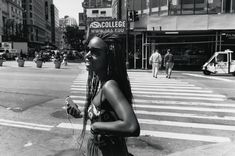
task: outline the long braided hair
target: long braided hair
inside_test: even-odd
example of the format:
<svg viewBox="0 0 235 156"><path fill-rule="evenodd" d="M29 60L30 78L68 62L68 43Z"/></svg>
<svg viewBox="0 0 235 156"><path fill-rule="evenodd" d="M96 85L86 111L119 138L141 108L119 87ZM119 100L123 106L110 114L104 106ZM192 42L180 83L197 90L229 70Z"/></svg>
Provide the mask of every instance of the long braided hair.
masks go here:
<svg viewBox="0 0 235 156"><path fill-rule="evenodd" d="M106 71L107 73L108 79L110 79L115 80L118 84L120 89L130 104L132 105L132 101L133 97L132 93L129 79L126 68L125 59L125 49L122 48L120 35L119 37L118 35L111 33L100 33L89 37L86 43L88 44L91 39L96 36L97 37L101 38L108 46L107 51L106 49L107 67ZM81 135L82 142L80 145L82 146L86 130L86 127L88 119L88 109L91 103L91 102L97 93L100 84L99 79L94 72L90 71L88 73L87 85L86 94L86 100L84 108L83 125L83 127Z"/></svg>

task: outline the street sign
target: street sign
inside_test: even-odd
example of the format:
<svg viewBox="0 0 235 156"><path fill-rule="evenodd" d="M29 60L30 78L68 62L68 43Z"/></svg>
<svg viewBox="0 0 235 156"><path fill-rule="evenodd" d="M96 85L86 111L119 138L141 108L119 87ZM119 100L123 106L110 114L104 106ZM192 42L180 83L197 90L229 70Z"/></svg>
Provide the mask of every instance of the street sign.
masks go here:
<svg viewBox="0 0 235 156"><path fill-rule="evenodd" d="M90 33L108 33L106 32L115 33L126 33L126 21L124 20L107 20L103 21L95 21L91 22L89 26L90 30Z"/></svg>

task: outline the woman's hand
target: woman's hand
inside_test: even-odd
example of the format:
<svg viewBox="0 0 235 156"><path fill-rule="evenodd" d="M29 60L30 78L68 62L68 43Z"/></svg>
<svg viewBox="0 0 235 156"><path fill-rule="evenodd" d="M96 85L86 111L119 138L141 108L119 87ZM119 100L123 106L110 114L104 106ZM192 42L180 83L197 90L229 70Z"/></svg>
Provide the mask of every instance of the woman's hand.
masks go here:
<svg viewBox="0 0 235 156"><path fill-rule="evenodd" d="M66 109L67 113L74 117L75 118L81 118L82 116L81 110L80 110L76 104L72 101L71 97L67 97L65 100L65 103L67 107Z"/></svg>

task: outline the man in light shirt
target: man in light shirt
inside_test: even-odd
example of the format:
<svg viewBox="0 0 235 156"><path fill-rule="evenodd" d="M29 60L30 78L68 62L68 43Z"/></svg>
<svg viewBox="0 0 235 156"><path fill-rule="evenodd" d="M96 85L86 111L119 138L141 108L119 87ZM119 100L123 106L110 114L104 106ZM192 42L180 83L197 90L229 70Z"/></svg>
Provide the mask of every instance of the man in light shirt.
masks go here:
<svg viewBox="0 0 235 156"><path fill-rule="evenodd" d="M161 65L162 59L161 55L158 51L157 48L154 53L153 52L149 59L149 64L153 65L152 66L152 71L153 77L157 78L158 72Z"/></svg>

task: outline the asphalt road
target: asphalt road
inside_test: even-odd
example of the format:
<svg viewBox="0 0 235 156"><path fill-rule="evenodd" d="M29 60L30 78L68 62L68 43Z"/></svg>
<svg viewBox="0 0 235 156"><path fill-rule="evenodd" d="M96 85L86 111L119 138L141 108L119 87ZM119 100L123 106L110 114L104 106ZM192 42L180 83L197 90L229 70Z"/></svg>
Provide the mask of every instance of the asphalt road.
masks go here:
<svg viewBox="0 0 235 156"><path fill-rule="evenodd" d="M147 155L145 156L165 155L186 149L203 145L215 143L221 141L230 141L234 140L235 121L235 106L233 106L235 98L235 77L225 75L204 77L201 72L179 71L174 72L171 79L166 79L163 71L161 71L158 79L152 78L150 71L146 72L132 71L130 69L129 73L135 100L134 106L140 123L141 123L142 135L138 138L132 138L128 140L129 150L136 156ZM41 69L35 67L35 65L31 62L26 63L25 67L20 68L15 64L5 62L4 66L0 68L0 138L1 138L0 147L2 154L11 156L18 155L26 156L37 155L41 156L50 155L59 155L64 152L73 151L78 147L79 130L82 123L81 119L75 120L68 116L63 108L64 104L64 100L67 95L73 96L74 101L82 106L83 102L86 75L83 64L72 63L59 69L55 69L52 63L45 63Z"/></svg>

